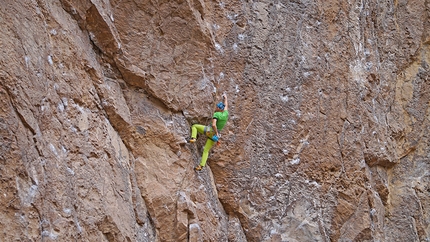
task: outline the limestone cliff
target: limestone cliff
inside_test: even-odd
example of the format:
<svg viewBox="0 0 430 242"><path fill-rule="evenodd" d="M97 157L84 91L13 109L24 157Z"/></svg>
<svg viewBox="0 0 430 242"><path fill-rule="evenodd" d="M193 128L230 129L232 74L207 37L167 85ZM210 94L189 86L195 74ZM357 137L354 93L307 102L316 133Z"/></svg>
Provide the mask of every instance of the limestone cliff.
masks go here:
<svg viewBox="0 0 430 242"><path fill-rule="evenodd" d="M428 0L365 1L317 0L210 1L206 0L56 0L4 0L0 6L0 131L1 135L0 166L0 229L3 241L430 241L430 4ZM219 146L213 148L206 167L199 174L192 169L199 162L205 138L201 136L195 144L187 144L191 123L209 124L215 104L223 93L229 96L230 117Z"/></svg>

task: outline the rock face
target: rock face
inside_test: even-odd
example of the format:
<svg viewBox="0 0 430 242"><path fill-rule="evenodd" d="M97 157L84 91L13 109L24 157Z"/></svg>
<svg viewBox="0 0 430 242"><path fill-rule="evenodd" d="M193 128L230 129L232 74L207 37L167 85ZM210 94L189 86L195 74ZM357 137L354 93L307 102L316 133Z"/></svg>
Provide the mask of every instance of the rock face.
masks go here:
<svg viewBox="0 0 430 242"><path fill-rule="evenodd" d="M403 1L223 1L189 0L163 1L100 0L18 1L6 0L1 4L0 107L1 144L0 159L0 227L4 241L426 241L430 240L430 37L430 2L421 0ZM205 140L203 136L194 144L187 144L191 123L209 124L215 104L224 92L229 96L230 118L221 138L221 145L213 148L206 167L198 174L192 169L199 161Z"/></svg>

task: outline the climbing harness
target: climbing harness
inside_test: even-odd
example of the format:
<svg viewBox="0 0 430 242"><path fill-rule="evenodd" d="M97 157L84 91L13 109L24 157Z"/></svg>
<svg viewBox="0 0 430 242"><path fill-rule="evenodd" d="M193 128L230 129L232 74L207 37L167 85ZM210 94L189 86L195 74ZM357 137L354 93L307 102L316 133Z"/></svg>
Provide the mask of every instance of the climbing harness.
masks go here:
<svg viewBox="0 0 430 242"><path fill-rule="evenodd" d="M211 126L205 126L204 129L204 133L208 138L212 139L213 136L215 136L215 132Z"/></svg>
<svg viewBox="0 0 430 242"><path fill-rule="evenodd" d="M211 126L205 126L204 129L204 134L209 138L215 142L219 142L220 136L217 136L215 133L215 132Z"/></svg>

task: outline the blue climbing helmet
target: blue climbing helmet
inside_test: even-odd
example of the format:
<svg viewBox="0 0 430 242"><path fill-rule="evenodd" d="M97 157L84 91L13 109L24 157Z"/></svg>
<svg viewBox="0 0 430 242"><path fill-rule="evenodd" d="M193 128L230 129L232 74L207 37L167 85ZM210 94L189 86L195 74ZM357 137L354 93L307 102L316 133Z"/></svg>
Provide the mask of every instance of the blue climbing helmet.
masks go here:
<svg viewBox="0 0 430 242"><path fill-rule="evenodd" d="M220 110L224 110L225 106L226 105L222 102L220 102L217 104L217 108L222 109Z"/></svg>

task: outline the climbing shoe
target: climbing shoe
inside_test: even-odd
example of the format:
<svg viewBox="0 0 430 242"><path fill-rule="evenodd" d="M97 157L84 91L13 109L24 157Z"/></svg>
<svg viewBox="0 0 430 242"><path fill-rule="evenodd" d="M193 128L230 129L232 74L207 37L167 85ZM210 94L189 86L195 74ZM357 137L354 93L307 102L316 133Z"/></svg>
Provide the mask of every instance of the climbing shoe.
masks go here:
<svg viewBox="0 0 430 242"><path fill-rule="evenodd" d="M193 143L196 142L196 138L191 138L189 141L189 143Z"/></svg>
<svg viewBox="0 0 430 242"><path fill-rule="evenodd" d="M199 165L193 169L197 170L195 171L201 171L203 167Z"/></svg>

